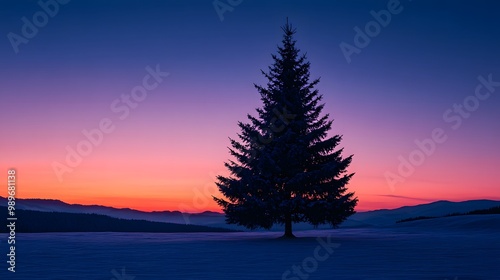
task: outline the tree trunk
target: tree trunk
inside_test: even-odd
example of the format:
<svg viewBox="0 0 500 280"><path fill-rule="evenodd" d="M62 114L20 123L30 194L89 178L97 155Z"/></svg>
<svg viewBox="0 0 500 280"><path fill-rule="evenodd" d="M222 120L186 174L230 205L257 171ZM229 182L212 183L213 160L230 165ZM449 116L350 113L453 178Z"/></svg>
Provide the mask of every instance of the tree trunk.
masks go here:
<svg viewBox="0 0 500 280"><path fill-rule="evenodd" d="M291 214L286 214L285 219L285 232L283 236L285 238L293 238L295 237L292 232L292 223Z"/></svg>

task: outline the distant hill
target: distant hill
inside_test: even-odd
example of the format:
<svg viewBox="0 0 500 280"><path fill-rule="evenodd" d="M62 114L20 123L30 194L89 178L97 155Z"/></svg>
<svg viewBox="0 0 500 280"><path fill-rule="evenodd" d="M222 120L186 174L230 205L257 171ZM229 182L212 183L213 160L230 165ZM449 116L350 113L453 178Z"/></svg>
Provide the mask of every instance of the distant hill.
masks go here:
<svg viewBox="0 0 500 280"><path fill-rule="evenodd" d="M498 207L494 207L486 209L480 210L476 210L464 213L455 213L449 214L445 216L421 216L404 219L397 221L396 223L410 222L413 221L427 219L432 219L446 217L456 216L477 215L487 215L496 214L496 215L500 214L500 206L496 206Z"/></svg>
<svg viewBox="0 0 500 280"><path fill-rule="evenodd" d="M96 214L71 213L53 212L45 212L29 210L16 210L16 232L32 233L49 232L153 232L157 233L162 232L226 232L230 231L229 229L208 227L205 226L155 222L140 220L130 220L114 218L108 216ZM0 209L0 219L6 221L8 212L6 207L1 206ZM1 227L0 232L4 233L7 232L7 227Z"/></svg>
<svg viewBox="0 0 500 280"><path fill-rule="evenodd" d="M388 210L388 209L370 211L357 213L352 216L342 224L342 227L365 227L369 226L373 227L388 226L394 225L397 221L417 217L439 217L457 213L465 213L477 210L487 209L500 206L500 201L488 200L471 200L460 202L440 201L413 206L405 206L400 208Z"/></svg>
<svg viewBox="0 0 500 280"><path fill-rule="evenodd" d="M188 214L177 211L161 211L147 212L125 208L121 209L111 207L96 205L91 205L69 204L58 200L36 199L16 199L16 209L50 212L81 213L106 215L114 218L142 220L155 222L198 225L226 228L237 230L246 230L242 227L234 225L227 225L223 214L209 211L193 214ZM500 206L500 201L488 200L472 200L460 202L440 201L427 204L423 204L414 206L406 206L395 209L384 209L357 213L348 218L340 227L380 227L393 226L400 220L422 216L434 216L432 217L444 216L455 213L465 213L476 210L481 210ZM303 223L293 225L295 230L304 230L313 228L311 225ZM7 201L5 197L0 197L0 205L7 205ZM272 230L282 231L282 226L277 225L272 228ZM318 227L321 229L330 228L328 225Z"/></svg>
<svg viewBox="0 0 500 280"><path fill-rule="evenodd" d="M191 214L183 213L179 211L158 211L148 212L125 208L118 208L96 205L69 204L59 200L49 199L16 199L16 209L50 212L79 213L99 214L117 218L143 220L157 222L164 222L180 224L195 224L204 225L224 223L224 214L207 211L201 213ZM5 206L7 205L7 199L0 196L0 205ZM215 218L214 222L211 218Z"/></svg>
<svg viewBox="0 0 500 280"><path fill-rule="evenodd" d="M500 215L496 214L481 214L479 215L461 215L442 217L429 219L417 220L400 223L394 226L394 229L408 230L413 231L425 231L434 232L442 230L446 231L453 230L461 232L482 232L497 235L500 233Z"/></svg>

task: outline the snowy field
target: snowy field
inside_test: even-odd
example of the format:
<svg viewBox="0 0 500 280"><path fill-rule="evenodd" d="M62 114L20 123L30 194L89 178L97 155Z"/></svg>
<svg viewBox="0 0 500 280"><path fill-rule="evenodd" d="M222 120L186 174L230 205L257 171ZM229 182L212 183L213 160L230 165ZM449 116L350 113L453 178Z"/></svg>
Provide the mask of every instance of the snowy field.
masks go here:
<svg viewBox="0 0 500 280"><path fill-rule="evenodd" d="M300 238L293 240L276 239L282 234L275 232L206 233L169 234L145 233L81 233L17 234L16 273L9 273L4 261L0 279L82 279L131 280L154 279L291 279L295 280L312 279L436 279L445 280L500 279L500 220L498 216L485 215L481 217L454 217L431 221L419 221L401 226L380 229L368 228L308 231L295 232ZM491 228L461 228L472 224L477 225L490 225ZM1 249L6 252L6 239L3 234Z"/></svg>

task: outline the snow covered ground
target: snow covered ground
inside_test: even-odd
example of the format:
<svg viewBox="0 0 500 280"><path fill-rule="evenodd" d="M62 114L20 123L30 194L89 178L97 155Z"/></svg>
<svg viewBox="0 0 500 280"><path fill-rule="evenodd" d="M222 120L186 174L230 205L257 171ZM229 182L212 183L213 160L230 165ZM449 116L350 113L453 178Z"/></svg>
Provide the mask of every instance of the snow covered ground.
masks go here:
<svg viewBox="0 0 500 280"><path fill-rule="evenodd" d="M300 238L293 240L276 239L282 234L277 232L203 233L170 234L144 233L65 233L17 234L16 273L8 272L6 262L2 261L0 279L82 279L131 280L154 279L288 279L292 280L317 279L385 279L412 279L445 280L500 279L500 218L498 214L478 216L444 218L437 220L411 222L388 228L366 228L308 231L295 232ZM0 246L4 257L7 252L6 236L2 235Z"/></svg>

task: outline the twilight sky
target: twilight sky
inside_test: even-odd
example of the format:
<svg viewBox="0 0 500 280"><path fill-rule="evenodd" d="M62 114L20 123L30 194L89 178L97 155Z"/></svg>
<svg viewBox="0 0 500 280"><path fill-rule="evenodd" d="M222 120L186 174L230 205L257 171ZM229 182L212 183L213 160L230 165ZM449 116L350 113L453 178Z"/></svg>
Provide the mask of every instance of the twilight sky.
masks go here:
<svg viewBox="0 0 500 280"><path fill-rule="evenodd" d="M228 137L235 137L238 131L237 122L260 106L259 96L252 83L266 84L259 70L268 68L282 36L280 27L288 17L297 30L298 48L307 53L313 78L322 77L318 88L326 103L325 112L335 119L332 134L343 134L344 155L355 154L349 171L356 173L349 187L359 198L358 211L418 204L437 200L500 199L500 83L500 29L499 4L494 1L331 1L238 1L219 0L219 5L235 4L220 17L211 0L189 1L71 1L48 6L53 16L44 17L43 9L36 1L4 0L0 12L0 64L1 98L0 179L6 183L7 169L16 168L18 175L17 198L58 198L70 203L97 204L146 210L220 211L209 195L216 194L214 175L227 173L222 164L228 159ZM79 162L67 154L79 148L86 153ZM367 26L372 37L365 40L354 31ZM340 44L356 50L346 58ZM373 24L373 14L379 14L384 26ZM84 130L96 137L90 147ZM169 76L149 76L157 68ZM39 26L36 31L24 26L33 23L34 17ZM101 122L108 133L95 134ZM126 99L133 91L140 100ZM151 89L144 93L140 91L142 84ZM422 152L414 140L425 144Z"/></svg>

